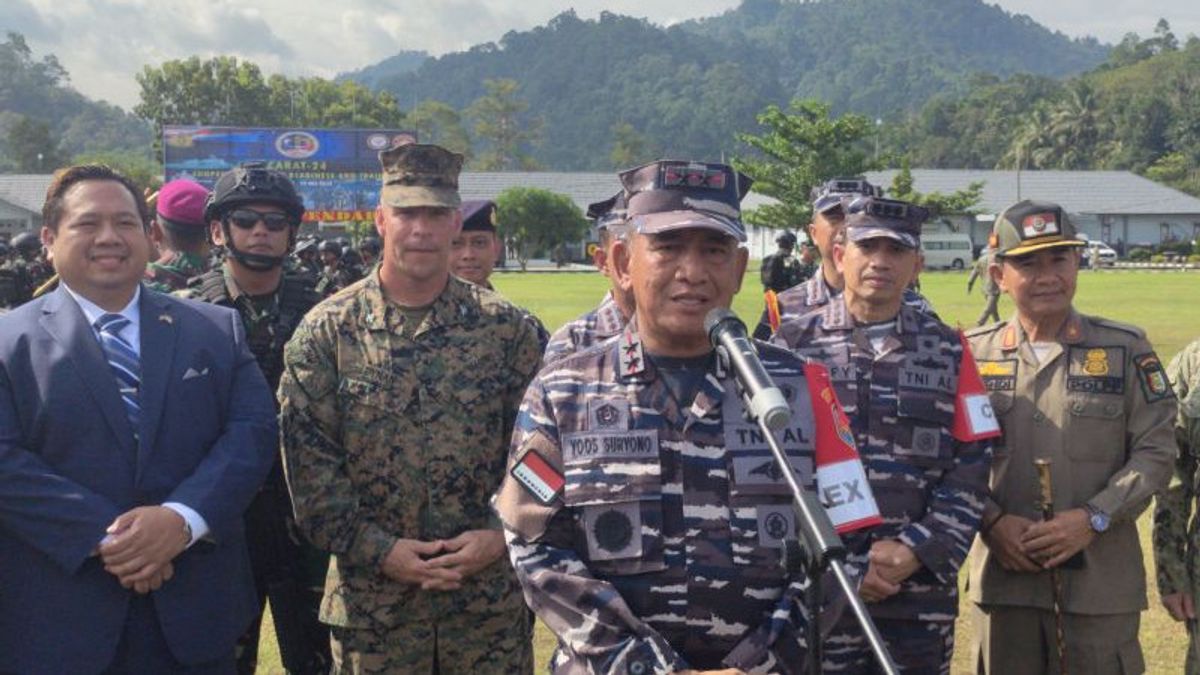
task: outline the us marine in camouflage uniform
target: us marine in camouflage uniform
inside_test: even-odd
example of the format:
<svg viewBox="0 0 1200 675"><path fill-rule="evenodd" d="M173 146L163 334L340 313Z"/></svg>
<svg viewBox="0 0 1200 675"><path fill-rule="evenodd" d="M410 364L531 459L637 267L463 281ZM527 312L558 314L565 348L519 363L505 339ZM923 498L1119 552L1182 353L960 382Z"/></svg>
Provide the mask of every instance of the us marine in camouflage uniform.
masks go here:
<svg viewBox="0 0 1200 675"><path fill-rule="evenodd" d="M904 673L948 673L953 649L954 622L958 609L957 575L979 527L986 494L992 437L999 435L994 419L978 413L988 400L970 354L958 333L932 316L902 303L902 292L919 268L920 229L928 211L903 202L868 197L857 203L833 252L845 280L845 291L811 314L784 322L773 340L829 367L835 388L849 418L885 523L862 536L846 538L848 549L870 561L860 592L892 654ZM845 619L827 642L823 671L856 673L868 670L873 658L859 626Z"/></svg>
<svg viewBox="0 0 1200 675"><path fill-rule="evenodd" d="M535 331L520 311L492 292L451 277L448 270L449 243L459 229L457 180L463 157L433 145L409 144L380 153L385 175L375 224L384 242L382 262L371 275L319 304L307 315L286 348L280 393L284 459L299 526L315 545L333 554L321 616L331 626L335 673L520 673L532 670L531 624L512 570L504 560L503 534L487 500L502 479L509 437L522 395L541 358Z"/></svg>
<svg viewBox="0 0 1200 675"><path fill-rule="evenodd" d="M633 295L620 287L611 268L611 256L613 244L626 235L624 196L620 194L589 206L587 214L596 223L599 245L593 256L593 262L601 274L609 278L610 289L596 308L566 323L551 335L544 351L543 364L549 364L570 355L587 349L620 333L633 313Z"/></svg>
<svg viewBox="0 0 1200 675"><path fill-rule="evenodd" d="M183 289L191 279L207 271L209 250L208 223L204 216L208 190L194 181L179 179L164 184L157 194L155 209L156 217L151 226L150 236L161 256L146 265L145 286L163 293L170 293Z"/></svg>
<svg viewBox="0 0 1200 675"><path fill-rule="evenodd" d="M808 238L816 247L820 255L820 264L805 282L778 294L774 306L769 302L755 331L755 338L768 339L783 321L797 318L815 309L825 306L843 290L844 280L833 259L834 240L844 227L850 204L856 199L866 196L882 196L882 190L861 178L843 178L831 180L812 190L812 221L807 228ZM936 317L931 304L915 288L905 288L903 295L904 304Z"/></svg>
<svg viewBox="0 0 1200 675"><path fill-rule="evenodd" d="M308 276L283 270L305 209L289 178L252 162L221 175L200 213L210 223L211 240L229 252L221 266L192 279L188 288L176 294L235 309L243 321L247 342L273 393L277 389L283 369L283 349L306 312L320 300ZM244 515L247 543L260 608L270 602L275 634L283 667L293 675L327 673L330 661L328 629L319 622L318 614L329 556L304 541L297 530L281 464L277 461ZM237 670L243 675L252 675L257 669L262 610L237 643Z"/></svg>
<svg viewBox="0 0 1200 675"><path fill-rule="evenodd" d="M1200 523L1196 501L1200 493L1200 339L1191 343L1172 359L1167 368L1167 374L1180 404L1175 424L1175 435L1179 453L1174 476L1169 486L1158 495L1154 515L1153 541L1159 591L1164 606L1175 620L1186 622L1189 639L1185 668L1187 675L1200 674L1200 638L1197 634L1197 608L1200 604Z"/></svg>
<svg viewBox="0 0 1200 675"><path fill-rule="evenodd" d="M518 419L507 474L494 502L506 530L511 559L531 607L559 639L549 670L555 673L670 673L723 668L749 672L799 673L803 665L803 622L799 598L807 583L803 576L789 576L779 564L784 539L796 536L795 517L785 480L757 427L746 421L731 374L718 365L702 324L709 309L729 305L741 282L747 260L733 171L725 165L666 161L623 172L634 234L614 247L614 269L622 287L636 295L637 315L620 336L546 366L528 389ZM845 424L823 369L763 343L759 348L766 368L790 395L794 422L782 435L783 448L802 484L813 485L814 443L837 443L834 417ZM817 436L817 418L828 420L829 437ZM701 200L714 211L688 211Z"/></svg>

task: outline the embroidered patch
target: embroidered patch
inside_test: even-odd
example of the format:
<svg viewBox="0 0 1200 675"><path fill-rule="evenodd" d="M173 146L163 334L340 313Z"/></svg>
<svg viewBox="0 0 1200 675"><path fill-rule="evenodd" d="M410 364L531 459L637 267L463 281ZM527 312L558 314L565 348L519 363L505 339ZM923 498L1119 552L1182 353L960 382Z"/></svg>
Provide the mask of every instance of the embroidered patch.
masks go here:
<svg viewBox="0 0 1200 675"><path fill-rule="evenodd" d="M1146 400L1150 403L1174 397L1174 393L1170 385L1169 380L1160 361L1154 351L1134 357L1133 361L1138 371L1138 374Z"/></svg>
<svg viewBox="0 0 1200 675"><path fill-rule="evenodd" d="M939 456L941 435L940 430L935 428L919 427L914 427L912 431L912 447L908 449L910 454L914 456L929 458L935 458Z"/></svg>
<svg viewBox="0 0 1200 675"><path fill-rule="evenodd" d="M1071 347L1070 352L1070 363L1067 380L1067 390L1072 391L1105 394L1123 394L1125 390L1125 374L1124 370L1125 352L1123 347Z"/></svg>
<svg viewBox="0 0 1200 675"><path fill-rule="evenodd" d="M639 501L621 502L622 503L592 505L584 507L582 517L587 539L589 557L593 560L611 560L641 557L643 551L641 531L642 527Z"/></svg>
<svg viewBox="0 0 1200 675"><path fill-rule="evenodd" d="M977 362L978 371L983 380L985 386L988 391L1016 391L1018 361L1014 360L981 360Z"/></svg>
<svg viewBox="0 0 1200 675"><path fill-rule="evenodd" d="M630 406L628 400L620 399L596 399L588 401L588 412L589 428L593 430L616 430L629 428L629 414Z"/></svg>
<svg viewBox="0 0 1200 675"><path fill-rule="evenodd" d="M542 504L549 505L561 491L565 483L563 475L559 472L537 452L529 449L514 465L510 472L514 479L525 488Z"/></svg>
<svg viewBox="0 0 1200 675"><path fill-rule="evenodd" d="M561 446L565 464L571 465L596 459L622 459L657 458L659 447L657 430L635 430L630 431L596 432L564 434Z"/></svg>
<svg viewBox="0 0 1200 675"><path fill-rule="evenodd" d="M759 546L774 548L783 548L785 540L795 537L795 512L791 505L762 505L757 507L757 513L759 541Z"/></svg>

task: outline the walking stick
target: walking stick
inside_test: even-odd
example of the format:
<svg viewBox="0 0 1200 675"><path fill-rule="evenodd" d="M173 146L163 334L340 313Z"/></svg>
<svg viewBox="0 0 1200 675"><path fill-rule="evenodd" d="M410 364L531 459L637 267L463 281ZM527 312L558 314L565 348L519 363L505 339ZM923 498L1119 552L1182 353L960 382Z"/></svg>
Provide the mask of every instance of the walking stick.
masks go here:
<svg viewBox="0 0 1200 675"><path fill-rule="evenodd" d="M1053 609L1055 621L1056 639L1056 645L1058 653L1059 671L1061 675L1068 675L1067 660L1067 650L1065 638L1063 608L1063 584L1060 570L1056 567L1050 570L1053 593ZM1051 459L1033 459L1039 478L1042 516L1044 521L1048 521L1054 518L1051 473Z"/></svg>

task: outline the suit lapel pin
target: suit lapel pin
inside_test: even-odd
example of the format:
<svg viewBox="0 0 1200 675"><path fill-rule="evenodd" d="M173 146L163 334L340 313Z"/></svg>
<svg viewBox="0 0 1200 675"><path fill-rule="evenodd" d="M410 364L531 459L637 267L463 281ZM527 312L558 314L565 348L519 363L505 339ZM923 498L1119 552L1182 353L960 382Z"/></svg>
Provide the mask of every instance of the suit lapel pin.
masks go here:
<svg viewBox="0 0 1200 675"><path fill-rule="evenodd" d="M170 315L165 313L158 316L158 320L166 324L171 325L173 324L173 317Z"/></svg>

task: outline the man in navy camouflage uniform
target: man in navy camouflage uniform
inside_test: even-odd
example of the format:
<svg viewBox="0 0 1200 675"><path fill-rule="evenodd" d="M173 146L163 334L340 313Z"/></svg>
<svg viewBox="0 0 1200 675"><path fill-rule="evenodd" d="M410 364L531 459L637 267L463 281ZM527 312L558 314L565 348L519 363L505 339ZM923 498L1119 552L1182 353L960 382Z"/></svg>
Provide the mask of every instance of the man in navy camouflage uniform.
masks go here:
<svg viewBox="0 0 1200 675"><path fill-rule="evenodd" d="M830 367L834 386L850 421L885 523L864 535L847 538L848 549L870 562L860 592L903 673L949 673L958 603L957 574L978 529L987 489L991 438L999 433L993 418L986 416L987 397L971 356L959 334L930 315L902 302L904 290L920 268L919 236L927 210L902 202L869 197L855 201L832 259L845 281L844 292L800 319L785 320L773 340ZM825 672L863 672L873 661L864 634L845 618L826 643Z"/></svg>
<svg viewBox="0 0 1200 675"><path fill-rule="evenodd" d="M544 351L543 363L548 364L581 351L621 333L633 313L633 295L619 287L611 268L612 245L626 235L625 209L623 194L619 193L608 199L589 205L587 216L595 222L598 234L599 245L593 256L593 261L600 273L610 279L611 287L598 306L564 325L552 334Z"/></svg>
<svg viewBox="0 0 1200 675"><path fill-rule="evenodd" d="M620 174L629 198L630 235L613 246L613 270L621 287L635 295L636 315L619 337L547 366L530 385L518 416L507 474L493 504L505 526L510 555L529 604L559 639L550 667L553 673L800 672L804 664L799 596L807 584L802 577L787 576L779 563L783 540L796 535L795 517L786 483L757 427L747 421L731 374L718 364L702 324L708 310L728 306L740 286L747 259L738 203L750 183L725 165L662 161ZM786 351L763 344L758 348L765 366L791 399L793 422L780 439L800 482L812 485L814 447L839 442L832 421L829 435L817 436L816 426L836 418L844 430L846 424L822 366L804 363Z"/></svg>
<svg viewBox="0 0 1200 675"><path fill-rule="evenodd" d="M812 190L812 221L807 228L809 239L818 249L821 263L806 281L778 294L775 307L767 306L754 335L764 340L774 333L780 323L800 316L814 309L827 305L831 299L839 294L844 286L842 275L833 261L834 242L844 227L850 203L861 197L882 196L882 189L861 178L836 178ZM937 316L928 300L913 288L905 288L903 295L903 303L931 315ZM772 312L779 318L773 322L771 318Z"/></svg>

